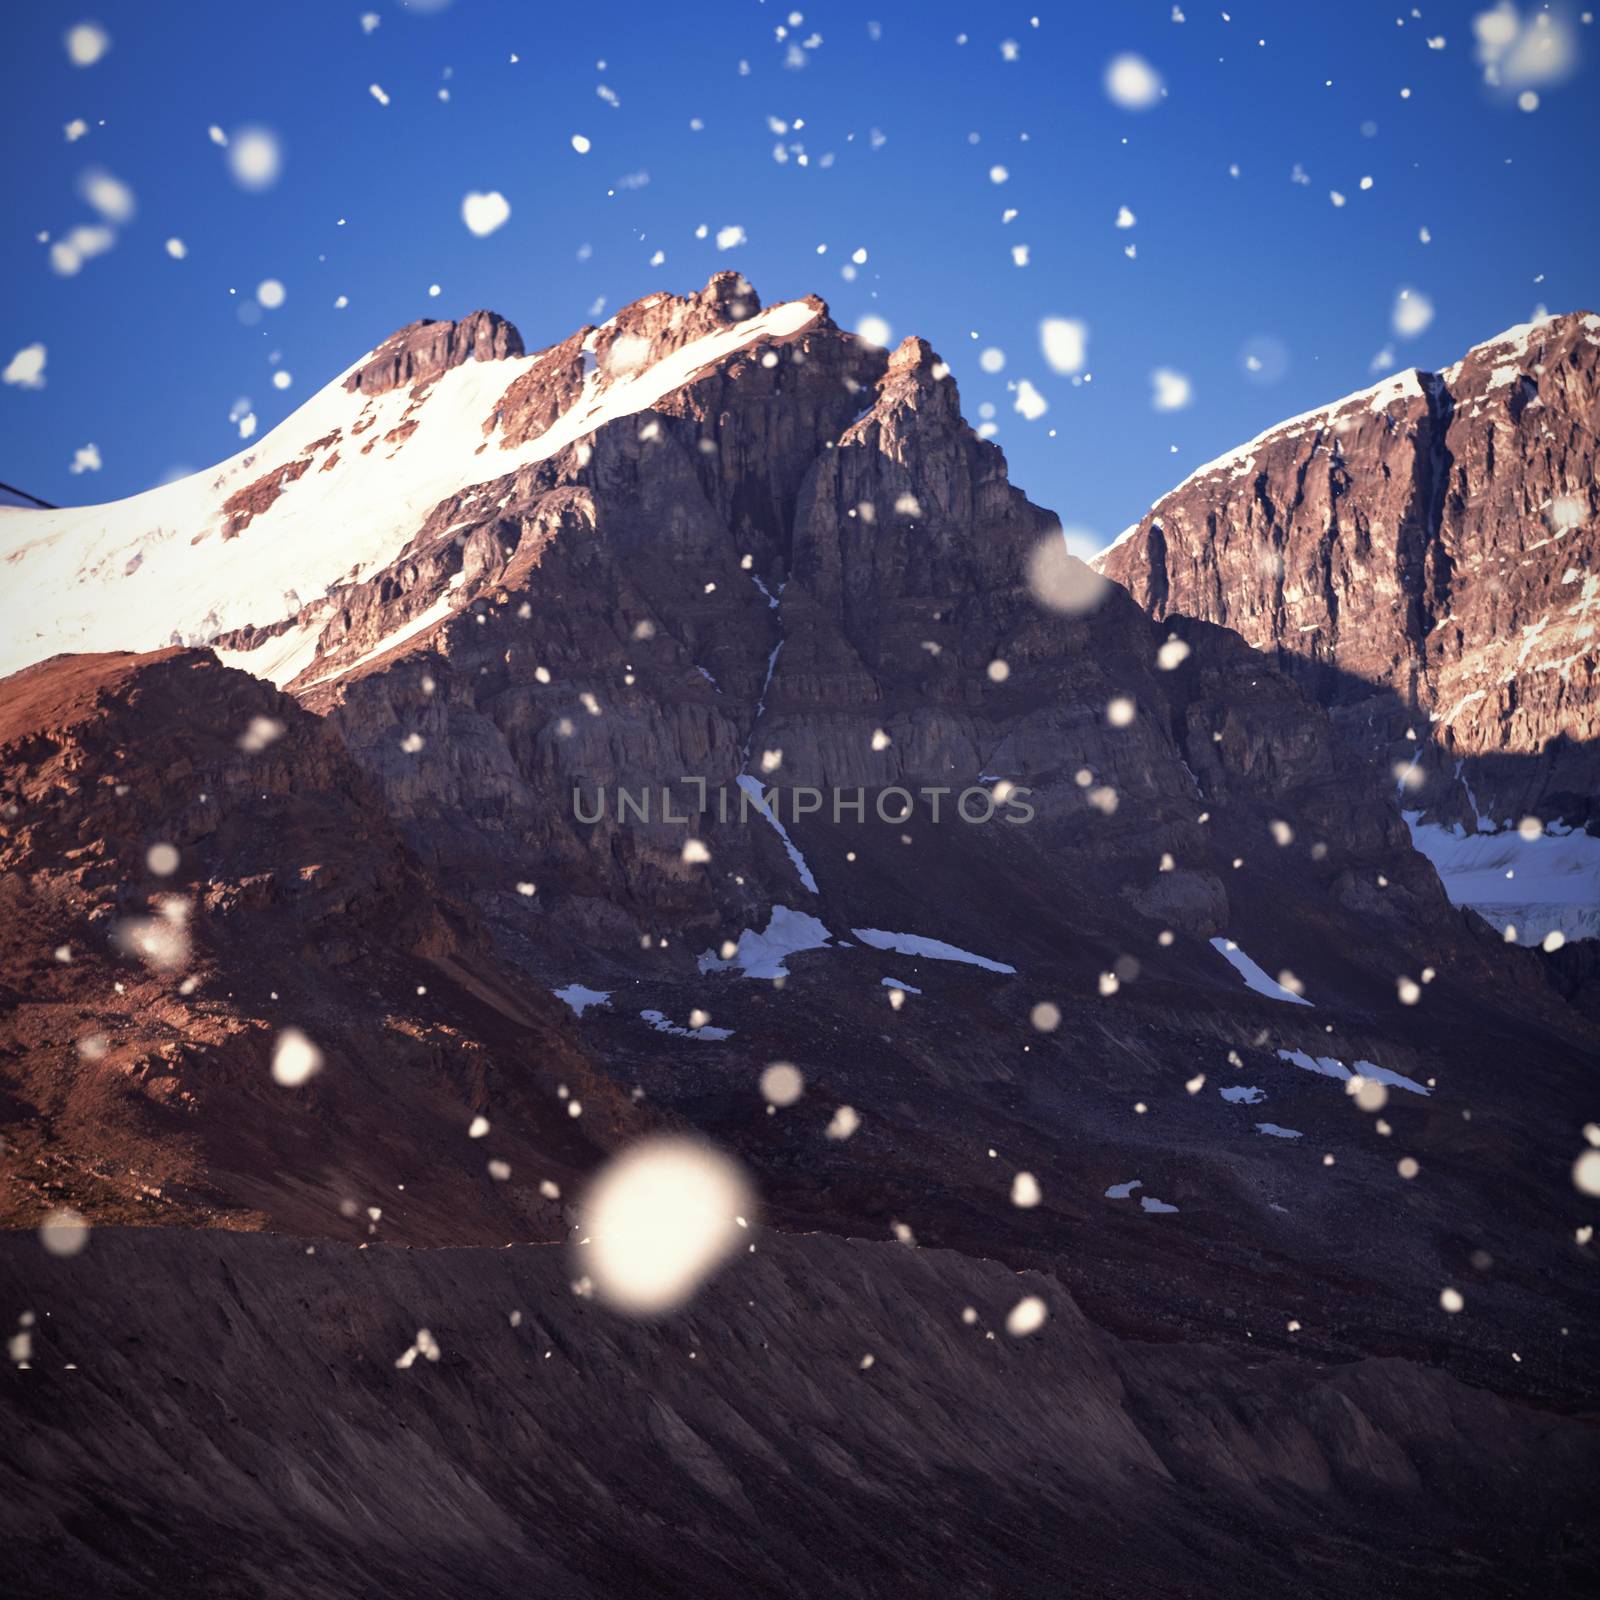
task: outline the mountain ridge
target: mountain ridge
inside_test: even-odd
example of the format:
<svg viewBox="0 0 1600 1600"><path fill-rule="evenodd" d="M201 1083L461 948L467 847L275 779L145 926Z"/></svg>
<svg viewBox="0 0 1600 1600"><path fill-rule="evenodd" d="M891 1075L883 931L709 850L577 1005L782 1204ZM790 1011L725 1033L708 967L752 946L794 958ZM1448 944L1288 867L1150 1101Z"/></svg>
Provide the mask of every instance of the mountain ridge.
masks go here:
<svg viewBox="0 0 1600 1600"><path fill-rule="evenodd" d="M1093 561L1097 570L1126 586L1154 618L1182 612L1235 627L1329 707L1354 757L1390 771L1420 847L1435 861L1455 898L1523 942L1600 934L1600 591L1595 439L1600 423L1600 315L1577 312L1510 329L1437 373L1408 372L1270 429L1184 480ZM1516 830L1529 818L1532 835L1519 850Z"/></svg>

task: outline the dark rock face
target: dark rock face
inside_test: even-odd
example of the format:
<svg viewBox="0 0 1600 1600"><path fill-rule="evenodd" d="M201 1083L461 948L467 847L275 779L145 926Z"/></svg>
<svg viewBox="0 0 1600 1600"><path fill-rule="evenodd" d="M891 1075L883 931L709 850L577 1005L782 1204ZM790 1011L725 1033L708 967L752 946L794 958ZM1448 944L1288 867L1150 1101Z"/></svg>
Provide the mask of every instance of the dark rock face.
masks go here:
<svg viewBox="0 0 1600 1600"><path fill-rule="evenodd" d="M1509 947L1449 903L1400 819L1392 780L1349 756L1347 703L1195 610L1103 582L1065 555L1055 519L1009 483L1003 454L967 429L949 372L922 340L885 354L835 327L819 300L777 319L727 273L694 297L651 296L535 357L501 391L468 482L422 515L399 552L288 622L317 647L283 696L196 653L49 663L4 683L6 981L27 1000L0 1033L13 1221L66 1200L98 1224L145 1218L119 1170L181 1152L185 1218L374 1242L366 1252L269 1240L93 1239L83 1258L54 1264L22 1239L0 1267L16 1306L51 1314L29 1384L72 1355L54 1341L76 1313L86 1354L126 1324L173 1363L121 1421L24 1390L38 1496L18 1499L37 1593L105 1562L199 1592L207 1550L282 1548L279 1505L294 1504L302 1590L476 1593L538 1581L559 1594L891 1592L1209 1594L1444 1592L1468 1569L1508 1593L1576 1589L1594 1565L1568 1497L1593 1461L1570 1413L1593 1409L1600 1358L1584 1200L1569 1179L1598 1045L1586 965ZM600 1154L645 1126L691 1124L751 1169L771 1233L683 1314L649 1330L571 1295L574 1266L553 1251L394 1253L380 1242L475 1246L560 1236L562 1197ZM186 1354L118 1298L127 1281L177 1276L196 1262L192 1323L227 1317L239 1341L193 1354L234 1419L278 1397L335 1492L235 1430L224 1495L185 1497L165 1552L145 1536L151 1419ZM189 899L195 990L100 953L105 925L172 892ZM146 1072L112 1070L196 1037L209 1054L174 1075L196 1101L186 1143L146 1120ZM264 1075L280 1021L318 1036L332 1065L292 1094ZM59 1501L116 1507L116 1541L86 1550ZM1051 1301L1045 1333L1019 1343L998 1329L1028 1288ZM804 1072L802 1100L776 1114L756 1085L778 1059ZM127 1469L73 1467L74 1436L114 1430ZM1391 586L1442 598L1437 537ZM391 1367L421 1324L446 1347L438 1366ZM137 872L153 840L179 847L180 872L158 886ZM676 381L625 407L633 373L676 359ZM748 786L779 791L783 829L737 809ZM1395 473L1419 470L1385 422L1370 443ZM284 727L263 751L236 747L256 714ZM68 1053L86 1029L112 1041L98 1068ZM577 1019L549 997L572 983L597 993ZM561 448L503 465L562 418ZM618 812L617 790L653 796L648 820ZM334 1388L309 1352L333 1345L345 1362ZM216 1419L170 1402L199 1435ZM1043 1199L1012 1204L1021 1172Z"/></svg>
<svg viewBox="0 0 1600 1600"><path fill-rule="evenodd" d="M542 464L467 492L437 509L400 563L341 595L341 614L299 682L308 705L327 710L413 830L419 849L449 848L454 872L475 852L502 883L519 834L545 910L562 911L568 861L586 884L644 912L618 934L624 946L664 916L761 917L787 885L755 882L730 905L707 900L707 874L681 871L681 828L579 831L570 792L647 788L692 773L725 790L771 751L770 782L847 788L976 783L985 771L1034 787L1046 816L1130 841L1151 875L1164 848L1200 845L1203 786L1242 781L1263 807L1301 782L1335 782L1335 746L1300 698L1217 631L1196 631L1201 656L1180 674L1154 670L1155 634L1115 589L1084 617L1054 616L1029 591L1028 566L1057 525L1008 483L1003 455L964 426L954 383L922 341L908 341L889 363L825 321L790 341L761 342L699 376L654 409L651 422L628 416ZM1440 906L1428 872L1411 869L1397 816L1362 782L1340 794L1339 838L1393 867L1398 892L1433 914ZM1220 729L1215 692L1189 727L1190 685L1211 674L1242 681L1232 734ZM451 612L411 644L438 654L371 654L450 591ZM1147 808L1134 824L1109 819L1076 775L1087 770L1122 814ZM1105 707L1125 695L1146 709L1127 728L1109 729ZM425 736L419 757L403 752L400 722ZM664 326L681 319L660 299L647 303ZM748 859L749 837L732 833L721 844Z"/></svg>
<svg viewBox="0 0 1600 1600"><path fill-rule="evenodd" d="M400 330L375 349L366 362L344 380L346 390L372 396L415 383L424 383L469 360L488 361L523 355L522 337L512 324L490 311L479 311L458 322L421 319Z"/></svg>
<svg viewBox="0 0 1600 1600"><path fill-rule="evenodd" d="M1596 431L1600 426L1600 316L1575 312L1481 345L1442 373L1409 372L1315 414L1284 424L1185 481L1096 563L1157 618L1180 613L1227 625L1267 651L1332 712L1354 749L1385 764L1411 759L1408 728L1427 746L1416 803L1446 821L1537 816L1580 826L1600 815L1600 540L1596 483Z"/></svg>
<svg viewBox="0 0 1600 1600"><path fill-rule="evenodd" d="M943 1251L767 1232L685 1311L658 1325L629 1322L570 1295L562 1249L407 1251L263 1238L105 1230L76 1258L40 1266L29 1238L0 1243L0 1306L33 1310L28 1368L0 1368L9 1438L0 1466L0 1521L14 1596L91 1591L110 1597L374 1593L468 1599L486 1594L780 1596L917 1594L1238 1596L1503 1593L1577 1596L1598 1576L1589 1496L1600 1455L1593 1428L1502 1402L1400 1358L1331 1366L1293 1357L1122 1342L1093 1327L1058 1280ZM1026 1340L1004 1332L1006 1315L1025 1293L1047 1300L1050 1320ZM434 1335L439 1359L394 1367L422 1326ZM201 1449L193 1466L175 1451L175 1418Z"/></svg>

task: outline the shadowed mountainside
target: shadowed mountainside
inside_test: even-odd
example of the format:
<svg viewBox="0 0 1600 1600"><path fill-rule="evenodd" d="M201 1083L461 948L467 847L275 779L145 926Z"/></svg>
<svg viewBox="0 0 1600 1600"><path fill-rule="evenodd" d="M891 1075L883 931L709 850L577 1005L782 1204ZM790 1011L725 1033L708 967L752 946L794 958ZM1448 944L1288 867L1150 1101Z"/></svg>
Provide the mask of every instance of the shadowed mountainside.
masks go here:
<svg viewBox="0 0 1600 1600"><path fill-rule="evenodd" d="M0 1517L15 1594L97 1593L111 1600L290 1593L318 1600L366 1592L451 1599L535 1589L565 1597L952 1594L1045 1597L1080 1588L1105 1596L1457 1594L1579 1596L1600 1573L1588 1503L1600 1453L1593 1428L1513 1406L1400 1359L1338 1365L1207 1347L1126 1344L1095 1330L1054 1279L947 1252L764 1232L689 1309L657 1325L631 1323L570 1295L560 1248L413 1251L216 1234L112 1230L42 1275L21 1238L0 1242L0 1304L33 1307L32 1366L0 1370L9 1425L0 1464ZM1050 1320L1024 1341L997 1330L1022 1294L1046 1298ZM440 1354L395 1368L421 1326L430 1329Z"/></svg>

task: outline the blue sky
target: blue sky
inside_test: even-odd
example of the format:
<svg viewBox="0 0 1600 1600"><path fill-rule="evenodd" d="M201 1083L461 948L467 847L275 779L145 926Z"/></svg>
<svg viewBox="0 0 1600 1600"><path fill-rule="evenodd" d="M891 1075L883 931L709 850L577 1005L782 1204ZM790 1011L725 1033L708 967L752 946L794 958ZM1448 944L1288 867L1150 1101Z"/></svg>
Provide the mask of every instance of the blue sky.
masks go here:
<svg viewBox="0 0 1600 1600"><path fill-rule="evenodd" d="M1284 417L1367 385L1386 346L1398 365L1440 365L1534 311L1600 307L1600 125L1595 28L1573 9L1565 81L1537 75L1532 110L1484 80L1471 5L1156 4L755 3L412 4L367 0L242 5L152 0L33 4L9 21L0 122L6 150L0 357L44 343L43 385L0 385L0 478L62 504L116 498L238 450L237 403L247 399L263 433L389 331L415 318L498 309L535 349L653 289L693 290L718 268L740 268L767 301L818 291L846 327L869 315L930 339L955 368L969 420L993 424L1016 482L1074 526L1108 539L1190 469ZM241 188L209 128L274 130L283 166L270 188ZM1143 58L1166 91L1146 110L1117 105L1105 87L1107 63L1128 52ZM1083 369L1057 373L1040 350L1042 318L1080 320L1089 332ZM116 242L64 276L51 263L82 226L110 227ZM510 220L482 238L460 220L468 191L503 193ZM111 41L91 66L74 65L63 36L91 20ZM1407 338L1391 326L1398 291L1427 297L1433 319ZM1182 409L1152 406L1157 369L1189 380ZM110 173L137 204L122 222L115 188L84 198L88 171ZM1014 409L1021 379L1049 405L1034 421ZM263 311L255 289L269 278L285 286L282 305ZM92 442L101 466L72 473L71 463ZM717 233L734 227L746 242L719 249Z"/></svg>

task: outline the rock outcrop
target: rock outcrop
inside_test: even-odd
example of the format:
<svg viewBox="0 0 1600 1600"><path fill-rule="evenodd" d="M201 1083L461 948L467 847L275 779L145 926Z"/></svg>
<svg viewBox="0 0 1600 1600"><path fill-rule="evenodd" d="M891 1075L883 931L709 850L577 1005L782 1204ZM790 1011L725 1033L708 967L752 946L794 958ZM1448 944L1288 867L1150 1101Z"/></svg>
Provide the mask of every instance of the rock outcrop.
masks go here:
<svg viewBox="0 0 1600 1600"><path fill-rule="evenodd" d="M467 361L499 361L524 354L521 336L514 325L490 311L479 311L458 322L423 319L406 326L387 339L344 379L344 389L371 397L409 385L424 384Z"/></svg>

